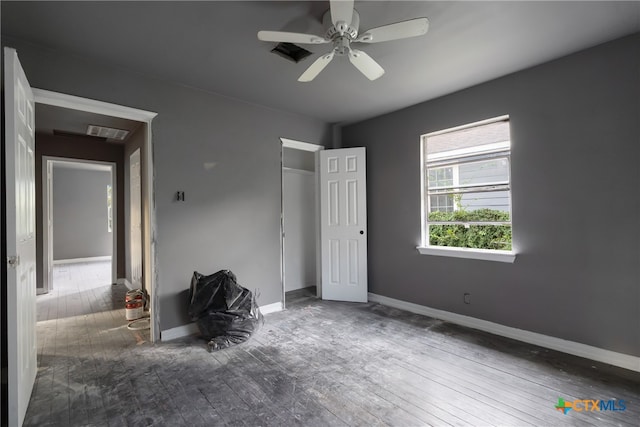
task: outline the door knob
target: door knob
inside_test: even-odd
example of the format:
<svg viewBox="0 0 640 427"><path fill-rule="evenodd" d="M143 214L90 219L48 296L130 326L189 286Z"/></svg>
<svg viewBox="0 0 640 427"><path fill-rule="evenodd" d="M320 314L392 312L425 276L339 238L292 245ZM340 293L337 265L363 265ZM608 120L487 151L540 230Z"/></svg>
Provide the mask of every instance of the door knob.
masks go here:
<svg viewBox="0 0 640 427"><path fill-rule="evenodd" d="M360 230L360 234L363 235L364 233L364 231L362 230Z"/></svg>

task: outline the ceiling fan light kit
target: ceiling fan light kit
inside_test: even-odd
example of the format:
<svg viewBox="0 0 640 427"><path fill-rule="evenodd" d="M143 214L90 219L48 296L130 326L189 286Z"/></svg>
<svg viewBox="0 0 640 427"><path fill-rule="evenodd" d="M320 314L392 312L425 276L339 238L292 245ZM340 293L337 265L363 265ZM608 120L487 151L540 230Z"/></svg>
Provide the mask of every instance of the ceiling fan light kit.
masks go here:
<svg viewBox="0 0 640 427"><path fill-rule="evenodd" d="M310 82L332 61L335 56L347 56L352 64L370 80L375 80L381 77L385 72L379 64L365 52L352 48L350 43L375 43L420 36L427 33L429 23L428 19L424 17L394 23L370 29L359 35L360 16L354 8L354 0L331 0L330 8L323 17L323 23L327 29L324 37L310 34L275 31L258 31L258 39L262 41L284 43L311 44L333 44L333 50L319 57L311 65L299 78L299 82Z"/></svg>

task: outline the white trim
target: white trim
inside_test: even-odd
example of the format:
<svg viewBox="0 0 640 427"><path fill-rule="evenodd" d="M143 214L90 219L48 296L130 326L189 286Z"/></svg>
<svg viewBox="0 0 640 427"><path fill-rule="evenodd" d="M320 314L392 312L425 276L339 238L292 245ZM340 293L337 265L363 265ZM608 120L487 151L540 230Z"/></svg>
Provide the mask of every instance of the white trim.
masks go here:
<svg viewBox="0 0 640 427"><path fill-rule="evenodd" d="M53 260L53 264L56 265L79 263L93 262L102 261L111 261L113 257L109 256L97 256L95 257L91 257L77 258L69 259Z"/></svg>
<svg viewBox="0 0 640 427"><path fill-rule="evenodd" d="M427 156L427 162L433 162L438 160L453 159L464 157L474 154L498 152L508 150L510 150L510 140L500 142L481 145L445 151L432 154ZM425 134L423 141L428 137Z"/></svg>
<svg viewBox="0 0 640 427"><path fill-rule="evenodd" d="M99 114L143 122L149 122L158 115L156 113L137 109L129 107L75 96L51 91L42 89L32 88L36 104L38 103Z"/></svg>
<svg viewBox="0 0 640 427"><path fill-rule="evenodd" d="M162 331L160 338L161 341L167 341L192 335L198 334L199 330L196 323L192 322L181 326ZM278 302L270 304L259 307L260 311L263 315L281 311L283 310L282 306L282 302Z"/></svg>
<svg viewBox="0 0 640 427"><path fill-rule="evenodd" d="M512 251L502 251L482 249L454 247L422 246L417 246L416 248L420 254L425 255L445 256L458 258L473 259L510 263L514 262L517 254Z"/></svg>
<svg viewBox="0 0 640 427"><path fill-rule="evenodd" d="M196 323L191 323L166 330L162 331L160 335L160 340L164 342L165 341L173 340L175 339L197 334L199 333L199 331Z"/></svg>
<svg viewBox="0 0 640 427"><path fill-rule="evenodd" d="M427 186L428 184L426 179L427 177L426 157L427 155L423 141L424 136L419 139L420 157L420 192L421 200L420 198L421 206L420 214L421 224L421 241L423 244L428 241L427 237L428 231L427 219L428 217L427 213L430 208L430 201L427 194L428 192Z"/></svg>
<svg viewBox="0 0 640 427"><path fill-rule="evenodd" d="M291 148L305 151L316 152L324 149L324 146L298 141L285 138L280 138L283 147L287 148Z"/></svg>
<svg viewBox="0 0 640 427"><path fill-rule="evenodd" d="M279 312L283 310L283 306L282 302L277 302L275 303L274 303L262 306L259 307L261 313L264 315L276 312Z"/></svg>
<svg viewBox="0 0 640 427"><path fill-rule="evenodd" d="M559 351L635 371L640 372L640 357L624 354L588 345L515 328L459 314L436 309L371 293L368 293L369 301L438 319L501 336Z"/></svg>
<svg viewBox="0 0 640 427"><path fill-rule="evenodd" d="M144 172L146 172L146 195L143 190L142 197L142 204L147 206L143 209L144 220L143 239L144 248L143 255L143 263L145 288L149 290L150 296L150 301L149 305L152 316L150 327L151 342L160 341L160 310L158 282L158 272L156 268L157 260L156 244L157 238L157 227L155 203L155 185L154 162L151 119L149 119L145 125L146 134L144 155L142 159L144 162Z"/></svg>

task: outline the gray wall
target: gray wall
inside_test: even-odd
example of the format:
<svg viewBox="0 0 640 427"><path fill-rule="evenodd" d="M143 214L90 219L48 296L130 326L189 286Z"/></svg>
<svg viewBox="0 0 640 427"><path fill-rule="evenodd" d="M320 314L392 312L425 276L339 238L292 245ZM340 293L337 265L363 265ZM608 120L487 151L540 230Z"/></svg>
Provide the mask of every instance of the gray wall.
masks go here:
<svg viewBox="0 0 640 427"><path fill-rule="evenodd" d="M187 292L192 272L212 273L223 268L231 269L243 286L260 292L259 305L281 302L280 261L281 137L327 145L331 143L332 127L324 122L298 115L286 113L132 73L56 51L40 48L29 43L3 36L2 43L17 49L19 57L32 86L41 88L157 112L152 128L155 181L155 202L157 225L157 281L161 331L190 322L187 315ZM173 198L177 190L185 191L186 202L178 202Z"/></svg>
<svg viewBox="0 0 640 427"><path fill-rule="evenodd" d="M84 170L65 166L53 165L53 260L60 260L93 257L112 256L113 234L108 231L107 218L107 185L111 185L111 173L107 171ZM114 209L114 221L116 213Z"/></svg>
<svg viewBox="0 0 640 427"><path fill-rule="evenodd" d="M343 128L342 146L367 146L368 172L369 260L369 292L640 357L640 167L640 35L635 35L396 112ZM421 255L414 249L420 241L420 138L422 134L506 114L511 115L513 236L518 255L514 264ZM465 291L472 294L470 305L462 303Z"/></svg>

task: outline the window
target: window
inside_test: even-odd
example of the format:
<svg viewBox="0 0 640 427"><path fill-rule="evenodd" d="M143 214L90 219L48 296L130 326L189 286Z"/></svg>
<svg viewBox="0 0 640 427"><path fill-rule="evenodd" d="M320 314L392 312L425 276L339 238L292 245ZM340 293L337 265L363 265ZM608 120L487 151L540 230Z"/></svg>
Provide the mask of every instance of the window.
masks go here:
<svg viewBox="0 0 640 427"><path fill-rule="evenodd" d="M424 135L421 140L423 211L423 231L422 244L418 249L425 254L447 255L496 260L513 261L511 215L510 144L509 119L505 116Z"/></svg>
<svg viewBox="0 0 640 427"><path fill-rule="evenodd" d="M111 185L107 185L107 224L108 232L111 233L113 229L113 223L112 202L112 187Z"/></svg>
<svg viewBox="0 0 640 427"><path fill-rule="evenodd" d="M448 188L454 185L454 167L450 166L448 167L434 168L428 169L428 181L429 189L433 190L438 189ZM431 208L430 212L453 212L454 208L453 197L451 194L434 194L429 196L429 204Z"/></svg>

